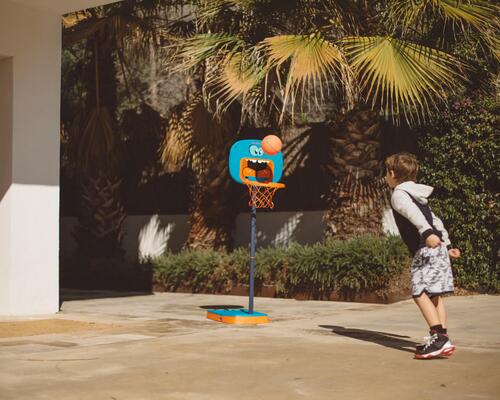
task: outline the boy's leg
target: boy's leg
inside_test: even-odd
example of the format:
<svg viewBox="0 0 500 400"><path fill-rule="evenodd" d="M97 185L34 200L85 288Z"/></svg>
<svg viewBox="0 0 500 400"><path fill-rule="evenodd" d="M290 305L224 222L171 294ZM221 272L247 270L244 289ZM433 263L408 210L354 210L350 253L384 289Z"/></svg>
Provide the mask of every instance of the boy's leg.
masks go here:
<svg viewBox="0 0 500 400"><path fill-rule="evenodd" d="M444 299L440 296L434 296L430 298L430 299L435 307L438 315L439 321L439 322L445 330L447 327L447 316L444 304Z"/></svg>
<svg viewBox="0 0 500 400"><path fill-rule="evenodd" d="M437 308L425 292L421 296L417 297L414 297L414 300L421 312L429 326L429 327L441 324Z"/></svg>
<svg viewBox="0 0 500 400"><path fill-rule="evenodd" d="M444 332L447 336L447 316L444 304L444 299L440 296L432 296L431 300L436 308L439 317L440 323L444 330ZM456 346L450 342L450 343L443 355L450 356L455 352Z"/></svg>
<svg viewBox="0 0 500 400"><path fill-rule="evenodd" d="M431 342L426 342L425 344L417 346L415 358L432 358L438 356L451 356L456 347L452 344L447 335L440 333L433 333L430 338ZM413 299L421 311L430 328L441 325L441 317L446 324L446 315L443 302L439 300L439 298L431 300L425 292L419 297ZM438 306L442 313L443 314L438 314Z"/></svg>

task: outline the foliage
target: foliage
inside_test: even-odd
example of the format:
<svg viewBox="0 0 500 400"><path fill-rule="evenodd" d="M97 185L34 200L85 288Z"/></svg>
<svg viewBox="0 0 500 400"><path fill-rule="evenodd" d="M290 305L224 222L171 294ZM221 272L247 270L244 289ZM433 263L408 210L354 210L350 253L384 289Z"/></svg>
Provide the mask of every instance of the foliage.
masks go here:
<svg viewBox="0 0 500 400"><path fill-rule="evenodd" d="M498 263L500 236L499 232L500 220L500 209L498 188L500 187L500 144L498 126L498 104L491 99L478 96L472 97L457 97L446 111L437 113L419 140L419 148L421 163L422 181L436 188L431 205L435 213L441 217L450 234L452 244L462 250L462 257L454 263L455 278L458 285L475 289L499 291L500 287L500 268Z"/></svg>
<svg viewBox="0 0 500 400"><path fill-rule="evenodd" d="M194 293L202 291L214 291L223 290L228 282L231 274L231 269L222 267L228 264L228 257L225 253L212 250L185 250L175 255L168 253L155 260L150 261L154 269L154 281L162 283L169 290L174 290L184 287L189 287Z"/></svg>
<svg viewBox="0 0 500 400"><path fill-rule="evenodd" d="M255 261L256 265L255 276L257 287L274 286L278 296L289 296L298 293L312 294L316 298L325 298L333 291L346 292L359 292L376 290L385 287L391 278L399 275L409 264L409 260L407 250L399 237L361 236L347 241L335 240L331 239L311 246L294 244L289 247L274 247L264 248L257 251ZM240 248L230 253L210 251L201 251L185 250L178 254L167 253L151 262L153 266L154 281L163 285L169 290L175 290L181 287L189 288L194 292L227 292L235 285L244 285L248 284L249 256L247 248Z"/></svg>
<svg viewBox="0 0 500 400"><path fill-rule="evenodd" d="M111 257L123 254L122 244L124 233L122 227L126 217L124 209L119 200L119 193L121 184L120 180L101 172L96 178L87 177L82 185L80 207L79 223L76 227L73 233L78 247L77 252L79 257L97 256L98 257Z"/></svg>
<svg viewBox="0 0 500 400"><path fill-rule="evenodd" d="M377 37L348 37L343 41L350 54L352 67L359 77L360 84L374 104L379 103L386 114L398 114L403 110L406 114L405 106L413 109L418 118L420 113L425 116L429 111L429 106L434 103L433 98L446 99L446 93L439 90L443 87L454 87L454 82L459 80L460 74L457 68L460 64L457 58L442 51L417 44L389 37ZM425 64L425 69L419 66Z"/></svg>
<svg viewBox="0 0 500 400"><path fill-rule="evenodd" d="M70 14L63 18L63 78L62 137L63 141L62 154L63 175L69 172L77 182L79 193L78 215L79 225L75 231L79 254L89 256L114 256L122 253L123 223L126 216L122 204L122 170L126 162L124 149L130 149L126 142L134 132L127 128L135 128L130 120L124 122L121 131L118 116L119 105L124 100L118 98L118 67L127 87L125 52L126 44L130 42L141 43L143 48L148 50L157 45L162 12L165 8L177 6L177 1L168 2L156 0L137 0L117 3L104 7L98 7ZM153 121L151 129L140 128L141 132L160 129L160 124ZM129 151L129 156L137 155L139 148L134 153ZM142 111L153 111L144 106ZM147 112L151 117L155 112Z"/></svg>
<svg viewBox="0 0 500 400"><path fill-rule="evenodd" d="M498 31L499 23L497 6L492 2L481 0L466 1L446 0L419 0L415 1L401 0L390 0L389 9L392 21L399 21L399 25L404 31L428 32L435 22L438 20L442 35L449 35L459 31L465 32L468 36L479 35L480 42L498 58Z"/></svg>
<svg viewBox="0 0 500 400"><path fill-rule="evenodd" d="M293 115L296 104L310 103L319 104L320 100L335 99L349 108L357 101L366 102L386 115L398 120L402 114L409 122L429 115L431 106L444 102L449 92L459 88L467 71L459 56L448 51L458 39L465 37L481 45L487 54L497 58L499 46L497 37L499 32L498 6L479 0L459 2L448 0L403 0L342 2L327 0L293 0L284 8L282 0L243 1L220 0L216 2L199 2L195 15L197 33L187 40L178 41L178 57L172 58L173 64L184 70L210 66L213 78L204 82L205 100L216 99L216 113L223 113L232 102L240 102L244 109L260 114L263 103L270 110L281 108L280 123L286 111ZM328 96L322 94L327 90Z"/></svg>

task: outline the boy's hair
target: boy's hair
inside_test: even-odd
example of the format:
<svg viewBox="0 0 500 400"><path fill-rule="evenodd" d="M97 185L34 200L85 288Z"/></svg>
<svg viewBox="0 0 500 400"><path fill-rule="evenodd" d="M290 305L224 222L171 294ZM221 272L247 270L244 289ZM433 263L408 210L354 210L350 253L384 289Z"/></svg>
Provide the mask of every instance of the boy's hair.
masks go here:
<svg viewBox="0 0 500 400"><path fill-rule="evenodd" d="M399 182L412 181L416 181L417 175L419 170L419 166L418 162L416 158L413 154L403 152L392 155L386 159L385 163L386 169L394 171L395 177Z"/></svg>

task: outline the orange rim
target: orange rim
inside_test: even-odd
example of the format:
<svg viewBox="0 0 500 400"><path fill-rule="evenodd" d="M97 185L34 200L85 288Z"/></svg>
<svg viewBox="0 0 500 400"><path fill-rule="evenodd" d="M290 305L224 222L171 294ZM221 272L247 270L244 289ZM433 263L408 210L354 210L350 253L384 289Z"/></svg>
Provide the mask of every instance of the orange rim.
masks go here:
<svg viewBox="0 0 500 400"><path fill-rule="evenodd" d="M259 208L267 208L274 209L273 197L277 190L285 187L284 183L272 182L267 183L261 182L254 182L246 179L242 181L246 184L249 191L249 206Z"/></svg>
<svg viewBox="0 0 500 400"><path fill-rule="evenodd" d="M278 182L267 182L269 183L261 182L256 182L245 179L242 179L243 182L248 185L253 186L266 187L280 189L285 187L285 184Z"/></svg>

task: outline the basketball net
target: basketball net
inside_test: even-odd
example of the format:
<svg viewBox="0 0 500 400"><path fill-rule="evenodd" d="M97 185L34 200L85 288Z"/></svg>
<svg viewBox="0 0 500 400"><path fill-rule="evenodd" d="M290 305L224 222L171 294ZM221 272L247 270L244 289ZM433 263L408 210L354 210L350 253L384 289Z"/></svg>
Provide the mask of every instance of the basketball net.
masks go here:
<svg viewBox="0 0 500 400"><path fill-rule="evenodd" d="M249 201L249 206L259 208L267 208L274 209L273 197L277 190L285 187L286 186L282 183L269 182L269 183L251 181L244 179L243 182L248 186L250 200Z"/></svg>

